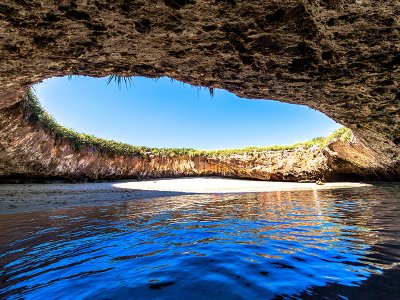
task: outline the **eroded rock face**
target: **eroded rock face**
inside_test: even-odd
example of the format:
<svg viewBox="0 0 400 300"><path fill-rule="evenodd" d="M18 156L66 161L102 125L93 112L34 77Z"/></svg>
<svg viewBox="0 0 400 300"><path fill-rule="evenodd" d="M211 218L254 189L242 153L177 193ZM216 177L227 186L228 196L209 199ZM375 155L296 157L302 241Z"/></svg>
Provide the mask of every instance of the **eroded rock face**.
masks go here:
<svg viewBox="0 0 400 300"><path fill-rule="evenodd" d="M3 0L0 5L0 107L7 107L21 100L28 86L45 78L73 74L100 76L115 74L130 76L135 75L154 77L166 76L195 85L229 90L240 96L257 99L271 99L306 105L321 111L352 130L360 141L366 142L389 173L400 174L400 94L398 85L400 70L399 16L400 4L399 0L317 0L313 1L293 0L265 1L207 0L65 1L32 1ZM17 159L18 154L14 153L10 159Z"/></svg>
<svg viewBox="0 0 400 300"><path fill-rule="evenodd" d="M51 179L58 178L77 180L83 180L133 178L148 178L213 175L235 178L249 178L253 179L295 181L325 179L329 180L344 179L392 179L394 174L386 174L385 168L375 156L374 152L355 141L351 143L335 141L322 150L317 146L306 148L300 147L290 150L256 152L252 151L242 154L220 155L216 156L162 155L147 154L141 155L119 155L108 153L102 153L94 146L84 146L78 150L74 148L70 141L64 138L57 138L55 134L40 122L32 122L21 104L17 104L11 107L0 110L0 125L3 129L0 133L0 181L17 180Z"/></svg>

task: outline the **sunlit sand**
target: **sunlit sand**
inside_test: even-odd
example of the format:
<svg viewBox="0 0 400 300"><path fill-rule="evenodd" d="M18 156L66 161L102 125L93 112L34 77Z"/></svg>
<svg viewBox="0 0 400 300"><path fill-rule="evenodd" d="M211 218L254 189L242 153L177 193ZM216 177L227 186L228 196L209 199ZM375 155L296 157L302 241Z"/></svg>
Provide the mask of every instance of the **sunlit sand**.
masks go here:
<svg viewBox="0 0 400 300"><path fill-rule="evenodd" d="M369 184L352 182L331 182L320 185L312 182L310 183L286 182L263 181L221 178L215 178L209 177L207 178L189 178L167 179L163 179L140 181L135 181L113 184L114 187L128 189L143 190L181 192L204 193L227 193L250 192L264 192L273 191L296 190L305 190L316 189L320 190L324 189L347 188L354 188L358 187L369 186Z"/></svg>

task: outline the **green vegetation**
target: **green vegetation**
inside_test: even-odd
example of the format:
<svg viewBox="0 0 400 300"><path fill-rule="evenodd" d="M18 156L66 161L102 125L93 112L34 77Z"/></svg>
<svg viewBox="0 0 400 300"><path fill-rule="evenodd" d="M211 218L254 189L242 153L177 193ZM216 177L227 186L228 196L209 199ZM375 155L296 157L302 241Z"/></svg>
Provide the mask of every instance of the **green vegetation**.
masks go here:
<svg viewBox="0 0 400 300"><path fill-rule="evenodd" d="M111 75L108 77L107 84L109 84L113 81L115 81L120 88L123 82L124 83L126 87L131 87L131 86L133 83L133 77L127 76Z"/></svg>
<svg viewBox="0 0 400 300"><path fill-rule="evenodd" d="M126 88L130 88L134 83L134 76L125 76L117 75L113 74L115 75L110 75L107 80L107 84L111 84L109 83L114 82L118 85L119 89L124 84ZM168 78L173 82L177 82L181 85L188 85L193 88L197 89L198 93L203 89L207 89L209 93L211 98L213 98L215 93L215 88L210 86L209 87L205 87L193 85L189 83L185 83L180 81L178 81L172 78ZM157 81L157 80L162 77L154 77L153 80ZM68 78L72 79L74 75L69 75Z"/></svg>
<svg viewBox="0 0 400 300"><path fill-rule="evenodd" d="M95 149L105 154L117 154L139 156L149 154L174 157L173 156L187 155L191 157L198 156L204 156L209 157L225 155L252 153L267 151L292 150L301 147L306 149L315 146L322 149L331 141L336 138L345 141L349 141L351 136L351 131L344 127L340 128L328 136L315 138L310 141L297 143L285 146L279 145L264 147L248 147L240 149L210 150L199 150L188 148L151 148L143 146L135 146L128 144L100 138L91 135L79 133L71 129L65 127L57 123L52 116L43 109L39 101L33 91L30 89L27 96L28 100L21 103L25 116L32 122L40 125L53 134L57 140L66 140L70 142L77 151L85 147Z"/></svg>
<svg viewBox="0 0 400 300"><path fill-rule="evenodd" d="M240 149L232 149L216 150L204 151L196 150L197 154L208 156L230 155L237 154L251 153L258 152L269 151L292 150L301 147L307 149L316 146L321 149L325 147L332 141L335 139L339 139L343 141L349 142L351 137L351 130L345 127L341 127L326 137L318 137L306 142L300 142L290 145L276 145L264 147L247 147Z"/></svg>

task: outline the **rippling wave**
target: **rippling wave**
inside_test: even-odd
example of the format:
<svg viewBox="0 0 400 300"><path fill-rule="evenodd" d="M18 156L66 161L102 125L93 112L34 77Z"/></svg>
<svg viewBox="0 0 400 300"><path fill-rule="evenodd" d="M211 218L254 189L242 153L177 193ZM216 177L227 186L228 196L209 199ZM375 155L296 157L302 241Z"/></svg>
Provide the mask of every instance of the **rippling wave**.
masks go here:
<svg viewBox="0 0 400 300"><path fill-rule="evenodd" d="M130 201L104 206L80 206L71 208L0 216L0 298L13 299L254 299L292 299L322 297L335 299L342 297L365 299L364 295L394 299L399 296L400 277L400 188L394 184L356 189L216 195L189 195Z"/></svg>

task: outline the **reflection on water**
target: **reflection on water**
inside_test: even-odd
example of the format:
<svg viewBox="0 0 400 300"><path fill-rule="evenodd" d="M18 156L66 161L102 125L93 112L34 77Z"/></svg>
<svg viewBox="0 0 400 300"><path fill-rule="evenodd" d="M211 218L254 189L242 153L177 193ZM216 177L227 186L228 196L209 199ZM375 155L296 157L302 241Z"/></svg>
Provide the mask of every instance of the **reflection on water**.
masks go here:
<svg viewBox="0 0 400 300"><path fill-rule="evenodd" d="M216 195L190 195L117 203L107 206L76 207L65 209L0 216L0 298L15 299L147 299L257 299L304 298L317 296L361 298L366 293L370 296L389 295L394 299L399 296L400 224L400 188L395 185L382 186L356 189Z"/></svg>

